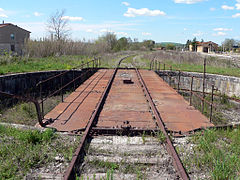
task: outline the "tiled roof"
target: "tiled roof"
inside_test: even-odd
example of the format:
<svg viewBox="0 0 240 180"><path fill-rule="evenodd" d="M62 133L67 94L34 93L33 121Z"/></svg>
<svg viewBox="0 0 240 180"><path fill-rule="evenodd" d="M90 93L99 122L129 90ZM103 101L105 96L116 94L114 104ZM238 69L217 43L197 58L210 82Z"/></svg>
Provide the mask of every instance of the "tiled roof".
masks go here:
<svg viewBox="0 0 240 180"><path fill-rule="evenodd" d="M21 29L30 33L31 33L31 32L20 27L19 27L16 25L9 23L3 23L5 24L0 24L0 28L5 27L10 25L15 26Z"/></svg>
<svg viewBox="0 0 240 180"><path fill-rule="evenodd" d="M11 23L7 23L5 24L0 24L0 28L3 27L10 25L13 25Z"/></svg>

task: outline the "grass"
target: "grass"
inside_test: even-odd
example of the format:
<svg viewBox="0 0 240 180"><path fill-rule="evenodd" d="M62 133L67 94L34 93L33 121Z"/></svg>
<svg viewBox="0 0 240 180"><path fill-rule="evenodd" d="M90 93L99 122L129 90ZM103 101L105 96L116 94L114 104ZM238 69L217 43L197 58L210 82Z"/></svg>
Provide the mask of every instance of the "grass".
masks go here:
<svg viewBox="0 0 240 180"><path fill-rule="evenodd" d="M213 124L216 125L227 125L230 121L231 123L231 118L223 114L222 111L226 110L230 111L233 110L238 109L237 105L229 101L228 97L224 94L217 97L215 95L213 103L215 104L217 108L213 108L212 121ZM193 106L197 109L202 112L202 102L198 97L194 96L193 96L192 100ZM204 103L204 109L203 113L206 117L210 118L210 105L206 103ZM189 101L190 95L190 93L188 93L184 92L186 93L181 93L182 96L188 101ZM211 95L206 95L205 99L209 102L211 102ZM201 93L198 94L201 95Z"/></svg>
<svg viewBox="0 0 240 180"><path fill-rule="evenodd" d="M219 67L207 65L206 70L207 73L215 74L226 75L240 77L240 68L221 67ZM198 72L202 73L203 71L203 65L189 64L186 63L178 64L170 62L169 62L165 64L167 64L172 66L173 70L176 69L180 69L181 71L192 72ZM166 66L166 69L170 69L170 68ZM162 65L161 70L163 67Z"/></svg>
<svg viewBox="0 0 240 180"><path fill-rule="evenodd" d="M1 108L0 111L0 122L10 123L19 124L31 125L34 126L38 121L37 116L36 109L34 104L29 102L30 103L19 103L15 105L12 107L5 109L7 108ZM49 112L51 110L58 104L61 102L61 96L53 96L45 101L44 106L44 112L45 114ZM67 92L65 95L65 96L69 94L71 92Z"/></svg>
<svg viewBox="0 0 240 180"><path fill-rule="evenodd" d="M240 176L240 128L232 130L233 129L221 130L206 130L203 134L199 133L195 135L191 138L191 143L195 144L190 154L184 161L185 166L189 169L196 168L202 172L209 172L212 179L238 179Z"/></svg>
<svg viewBox="0 0 240 180"><path fill-rule="evenodd" d="M11 127L0 125L0 143L1 141L0 150L0 179L22 179L31 169L38 168L47 164L53 161L56 155L64 157L65 161L70 161L71 159L73 150L77 147L77 143L73 144L69 143L63 143L62 136L56 135L50 128L43 132L36 130L21 130Z"/></svg>
<svg viewBox="0 0 240 180"><path fill-rule="evenodd" d="M6 57L0 56L0 66L1 66L0 70L0 74L18 73L29 72L41 71L54 70L68 70L73 68L81 64L90 60L91 60L91 58L86 56L63 56L57 57L37 58L24 58L10 57Z"/></svg>

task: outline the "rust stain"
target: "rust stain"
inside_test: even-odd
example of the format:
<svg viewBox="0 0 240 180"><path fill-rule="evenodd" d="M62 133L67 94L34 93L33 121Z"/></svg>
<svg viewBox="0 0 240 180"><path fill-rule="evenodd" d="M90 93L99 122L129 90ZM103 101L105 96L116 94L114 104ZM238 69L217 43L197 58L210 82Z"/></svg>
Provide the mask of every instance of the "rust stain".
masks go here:
<svg viewBox="0 0 240 180"><path fill-rule="evenodd" d="M106 101L100 114L96 126L99 128L121 128L127 126L136 129L156 129L156 123L152 116L152 115L138 79L135 70L119 69L116 75ZM58 131L72 131L86 128L87 124L93 113L99 100L107 85L114 70L104 70L100 70L92 76L79 87L61 103L45 116L48 119L52 118L54 122L47 127L55 127ZM192 131L195 129L209 127L213 126L208 119L197 110L190 106L188 102L172 88L166 83L154 72L146 70L140 70L142 77L146 84L155 105L164 123L167 130L178 132L185 132Z"/></svg>
<svg viewBox="0 0 240 180"><path fill-rule="evenodd" d="M167 129L173 131L177 131L186 132L203 127L209 127L214 126L201 112L197 110L190 106L188 102L172 88L165 82L155 73L151 71L143 70L139 70L148 88L152 98L161 117Z"/></svg>

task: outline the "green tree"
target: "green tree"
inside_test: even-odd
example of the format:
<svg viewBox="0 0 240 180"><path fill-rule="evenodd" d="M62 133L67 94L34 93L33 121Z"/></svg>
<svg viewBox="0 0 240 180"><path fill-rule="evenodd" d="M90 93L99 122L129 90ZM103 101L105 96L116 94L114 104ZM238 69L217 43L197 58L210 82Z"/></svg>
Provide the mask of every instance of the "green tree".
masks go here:
<svg viewBox="0 0 240 180"><path fill-rule="evenodd" d="M194 37L191 44L192 44L192 51L197 51L197 41L196 37Z"/></svg>
<svg viewBox="0 0 240 180"><path fill-rule="evenodd" d="M170 43L166 45L166 49L169 50L176 50L176 46L173 44Z"/></svg>
<svg viewBox="0 0 240 180"><path fill-rule="evenodd" d="M123 38L118 39L116 45L114 49L116 51L127 50L129 46L129 43L127 38L125 37L121 37Z"/></svg>
<svg viewBox="0 0 240 180"><path fill-rule="evenodd" d="M150 40L144 40L143 42L143 46L149 49L150 50L152 50L154 48L155 42L156 41Z"/></svg>

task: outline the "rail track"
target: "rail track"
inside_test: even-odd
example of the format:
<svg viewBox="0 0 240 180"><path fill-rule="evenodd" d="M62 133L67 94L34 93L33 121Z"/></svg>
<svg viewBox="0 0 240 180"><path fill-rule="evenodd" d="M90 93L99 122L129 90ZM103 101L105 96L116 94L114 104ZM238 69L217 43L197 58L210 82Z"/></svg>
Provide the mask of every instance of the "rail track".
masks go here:
<svg viewBox="0 0 240 180"><path fill-rule="evenodd" d="M91 117L88 121L79 145L73 156L72 160L64 176L64 180L72 179L76 179L76 177L81 175L80 167L84 160L84 156L88 153L86 148L90 138L97 134L113 134L122 131L121 133L127 132L133 134L140 134L146 132L161 131L166 138L166 147L169 154L171 155L174 167L177 172L179 178L184 179L190 179L175 149L167 132L163 122L159 113L153 101L150 93L143 79L140 71L136 68L131 70L130 76L124 70L119 68L120 64L126 58L124 58L119 61L118 67L113 70L111 77L106 86L104 91L101 96ZM119 96L115 94L120 89L113 84L119 83L119 80L115 82L115 79L119 79L121 77L124 84L136 84L137 88L133 86L128 89L124 90L126 94L126 98ZM109 108L118 112L118 115L108 120L108 112ZM139 98L133 99L127 102L129 90L134 92ZM135 108L134 103L140 103L142 104L140 112L142 114L135 114L137 109L130 109ZM120 101L118 106L123 105L120 107L113 107L112 102L114 98L115 98L114 104L117 105L116 101ZM135 117L135 119L132 118L128 119L129 116ZM140 97L141 102L137 102ZM116 76L119 71L120 73L116 78ZM112 124L115 127L110 128ZM118 97L114 97L113 93ZM111 92L110 92L111 89L114 93ZM145 101L145 104L141 103ZM119 125L115 125L119 123Z"/></svg>

